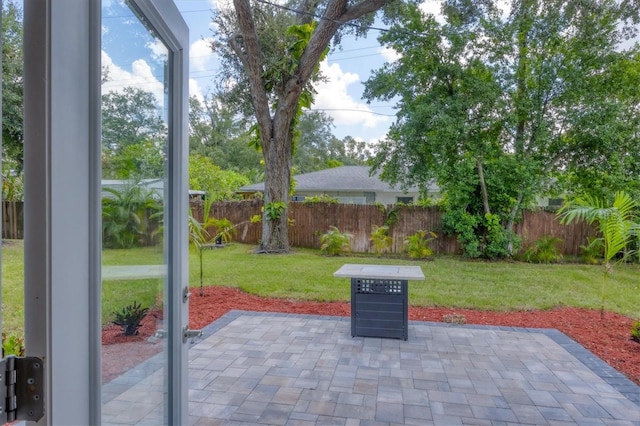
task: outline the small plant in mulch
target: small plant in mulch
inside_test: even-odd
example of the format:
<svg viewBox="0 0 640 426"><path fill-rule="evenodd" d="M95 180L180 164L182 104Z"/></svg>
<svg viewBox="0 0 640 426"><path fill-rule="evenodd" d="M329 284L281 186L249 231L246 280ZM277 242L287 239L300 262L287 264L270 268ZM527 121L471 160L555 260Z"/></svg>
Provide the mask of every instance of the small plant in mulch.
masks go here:
<svg viewBox="0 0 640 426"><path fill-rule="evenodd" d="M25 356L24 338L18 336L12 335L8 335L4 332L2 332L2 356L3 358L10 355L21 357Z"/></svg>
<svg viewBox="0 0 640 426"><path fill-rule="evenodd" d="M632 326L630 333L631 333L631 340L636 341L634 342L640 343L640 321L635 321Z"/></svg>
<svg viewBox="0 0 640 426"><path fill-rule="evenodd" d="M121 312L114 312L115 318L113 323L121 327L125 336L130 336L137 335L141 322L148 312L148 308L142 308L141 304L137 304L134 300L133 304L124 307Z"/></svg>
<svg viewBox="0 0 640 426"><path fill-rule="evenodd" d="M466 323L466 319L464 315L460 314L453 313L451 314L444 314L442 320L446 323L457 324L462 325Z"/></svg>

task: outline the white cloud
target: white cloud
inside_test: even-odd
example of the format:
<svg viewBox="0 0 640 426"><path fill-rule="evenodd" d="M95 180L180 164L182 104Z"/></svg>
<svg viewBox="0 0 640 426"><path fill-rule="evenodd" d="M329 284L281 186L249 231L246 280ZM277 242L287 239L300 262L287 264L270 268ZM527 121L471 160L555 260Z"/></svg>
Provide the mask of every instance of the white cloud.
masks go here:
<svg viewBox="0 0 640 426"><path fill-rule="evenodd" d="M437 1L430 0L426 0L418 6L423 13L433 15L438 23L443 24L445 23L445 19L441 12L441 2Z"/></svg>
<svg viewBox="0 0 640 426"><path fill-rule="evenodd" d="M210 38L206 38L198 40L191 44L189 53L190 69L193 72L201 72L212 68L214 54L210 47L212 39Z"/></svg>
<svg viewBox="0 0 640 426"><path fill-rule="evenodd" d="M153 74L151 68L145 60L141 59L135 60L131 65L131 70L129 71L113 63L112 59L106 52L102 51L102 66L108 70L108 81L102 84L102 89L103 93L122 90L128 86L133 86L149 92L153 93L159 103L163 101L164 97L164 83L156 78Z"/></svg>
<svg viewBox="0 0 640 426"><path fill-rule="evenodd" d="M151 52L151 57L155 60L159 62L163 62L167 60L168 56L168 49L161 40L156 39L152 42L147 42L146 46Z"/></svg>
<svg viewBox="0 0 640 426"><path fill-rule="evenodd" d="M387 47L383 47L380 49L380 53L384 58L387 62L395 62L400 59L401 55L395 50L391 48Z"/></svg>
<svg viewBox="0 0 640 426"><path fill-rule="evenodd" d="M370 128L375 127L388 121L389 118L373 114L371 109L364 103L355 99L349 94L347 90L349 86L360 81L359 77L356 73L345 72L341 69L340 65L335 63L330 65L325 59L320 66L322 74L326 77L327 81L318 83L315 87L317 92L316 98L313 109L323 110L334 119L335 126L346 125L357 125Z"/></svg>
<svg viewBox="0 0 640 426"><path fill-rule="evenodd" d="M188 82L189 84L189 97L195 96L198 100L202 102L204 99L203 93L201 88L197 80L192 78L190 78Z"/></svg>

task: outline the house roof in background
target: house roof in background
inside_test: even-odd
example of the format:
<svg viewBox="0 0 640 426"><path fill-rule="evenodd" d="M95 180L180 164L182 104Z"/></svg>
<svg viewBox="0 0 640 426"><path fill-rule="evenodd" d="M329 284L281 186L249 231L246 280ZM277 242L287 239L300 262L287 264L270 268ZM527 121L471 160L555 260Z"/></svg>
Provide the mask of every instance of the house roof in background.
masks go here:
<svg viewBox="0 0 640 426"><path fill-rule="evenodd" d="M320 192L403 192L400 188L393 188L387 183L380 180L377 173L371 177L369 174L369 167L365 166L343 166L294 176L297 192L309 191ZM264 182L242 187L239 191L244 192L264 191ZM410 187L407 192L418 192L418 187ZM429 184L429 190L438 190L433 184Z"/></svg>

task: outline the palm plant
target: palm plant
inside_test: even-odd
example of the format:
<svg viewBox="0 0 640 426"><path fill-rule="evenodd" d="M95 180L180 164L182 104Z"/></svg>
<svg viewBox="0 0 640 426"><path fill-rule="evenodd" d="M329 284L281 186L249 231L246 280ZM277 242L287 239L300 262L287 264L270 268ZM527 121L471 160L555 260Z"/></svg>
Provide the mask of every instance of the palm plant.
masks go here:
<svg viewBox="0 0 640 426"><path fill-rule="evenodd" d="M199 259L200 287L200 296L203 296L203 248L213 240L220 239L225 242L229 242L237 232L236 228L231 221L225 218L217 219L210 216L211 208L214 201L213 197L206 197L203 206L203 219L201 223L193 216L190 210L188 226L190 240L193 244Z"/></svg>
<svg viewBox="0 0 640 426"><path fill-rule="evenodd" d="M604 273L601 288L601 318L604 317L605 288L608 275L613 271L613 264L624 260L633 253L628 247L634 236L640 235L640 223L634 222L639 204L627 193L623 191L615 192L613 203L609 207L603 200L588 196L578 198L571 203L567 203L557 212L562 223L570 223L574 220L584 220L591 225L596 224L601 235L600 239L603 243L604 253ZM613 261L621 252L622 256Z"/></svg>
<svg viewBox="0 0 640 426"><path fill-rule="evenodd" d="M375 226L375 224L371 233L371 241L375 249L377 256L379 257L392 246L392 239L389 233L389 226L386 225L382 226Z"/></svg>
<svg viewBox="0 0 640 426"><path fill-rule="evenodd" d="M116 248L128 248L152 244L158 223L157 212L162 212L162 206L157 193L153 190L138 182L130 182L121 189L103 187L103 190L111 195L102 199L102 226L104 243L105 247Z"/></svg>

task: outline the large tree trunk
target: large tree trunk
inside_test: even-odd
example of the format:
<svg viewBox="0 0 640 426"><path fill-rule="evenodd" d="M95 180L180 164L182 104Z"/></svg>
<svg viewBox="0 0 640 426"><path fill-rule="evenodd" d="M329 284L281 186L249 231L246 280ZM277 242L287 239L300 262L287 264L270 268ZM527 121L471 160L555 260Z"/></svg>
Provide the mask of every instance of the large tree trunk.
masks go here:
<svg viewBox="0 0 640 426"><path fill-rule="evenodd" d="M262 220L262 238L258 252L265 253L280 253L289 251L288 228L288 204L291 178L293 137L289 127L293 113L286 110L283 114L277 114L273 122L273 137L267 142L263 136L263 153L265 160L265 179L264 210ZM284 208L277 219L272 219L272 211L281 211L275 207L279 203L284 203Z"/></svg>

